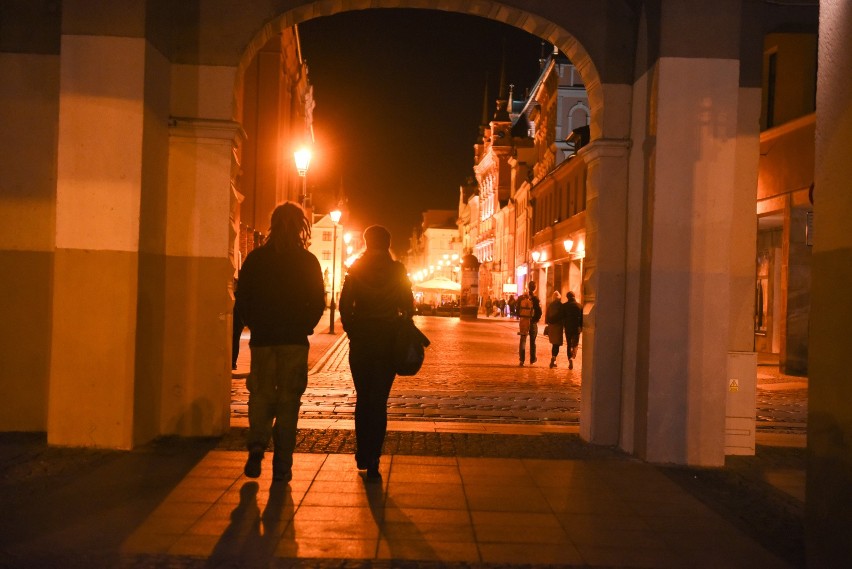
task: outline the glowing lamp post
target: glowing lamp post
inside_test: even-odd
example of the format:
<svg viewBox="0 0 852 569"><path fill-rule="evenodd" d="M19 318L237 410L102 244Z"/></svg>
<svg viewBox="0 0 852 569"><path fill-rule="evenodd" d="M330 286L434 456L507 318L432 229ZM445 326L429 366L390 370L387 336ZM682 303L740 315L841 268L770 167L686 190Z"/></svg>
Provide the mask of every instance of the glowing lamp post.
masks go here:
<svg viewBox="0 0 852 569"><path fill-rule="evenodd" d="M299 200L300 204L304 206L305 200L307 194L306 175L312 156L310 149L304 147L294 152L294 158L298 174L302 179L302 193Z"/></svg>
<svg viewBox="0 0 852 569"><path fill-rule="evenodd" d="M343 213L338 208L328 213L334 225L333 230L333 248L332 271L332 281L330 307L330 313L329 334L335 334L335 314L336 304L335 300L336 278L336 273L337 269L336 264L337 240L337 227Z"/></svg>
<svg viewBox="0 0 852 569"><path fill-rule="evenodd" d="M537 268L536 265L539 261L541 257L541 251L534 250L531 254L532 264L532 268L530 276L530 281L535 281L535 272Z"/></svg>

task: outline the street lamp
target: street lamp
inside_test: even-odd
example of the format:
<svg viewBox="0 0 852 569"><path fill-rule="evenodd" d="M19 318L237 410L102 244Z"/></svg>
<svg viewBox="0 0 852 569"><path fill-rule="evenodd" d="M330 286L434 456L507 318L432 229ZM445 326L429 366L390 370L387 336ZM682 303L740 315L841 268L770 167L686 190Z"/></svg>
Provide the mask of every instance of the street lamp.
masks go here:
<svg viewBox="0 0 852 569"><path fill-rule="evenodd" d="M332 281L330 307L330 315L329 334L335 334L335 313L336 305L335 298L336 278L336 273L337 229L338 223L341 219L342 213L338 208L328 213L333 223L333 249L332 272Z"/></svg>
<svg viewBox="0 0 852 569"><path fill-rule="evenodd" d="M536 266L541 257L541 252L537 250L533 250L531 254L532 262L531 272L529 280L531 281L535 280L535 276Z"/></svg>
<svg viewBox="0 0 852 569"><path fill-rule="evenodd" d="M306 147L302 147L294 152L294 158L298 174L302 179L302 193L299 200L300 204L304 206L307 193L306 176L307 172L312 156L310 149Z"/></svg>

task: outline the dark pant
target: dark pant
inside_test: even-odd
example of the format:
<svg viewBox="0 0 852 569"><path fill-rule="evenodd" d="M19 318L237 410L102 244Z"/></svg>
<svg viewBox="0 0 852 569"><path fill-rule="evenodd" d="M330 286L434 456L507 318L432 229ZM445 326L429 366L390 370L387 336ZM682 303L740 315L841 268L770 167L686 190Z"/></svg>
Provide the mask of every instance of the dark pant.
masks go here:
<svg viewBox="0 0 852 569"><path fill-rule="evenodd" d="M576 355L577 347L579 343L579 332L575 333L566 333L567 346L568 356L569 359L573 359Z"/></svg>
<svg viewBox="0 0 852 569"><path fill-rule="evenodd" d="M356 440L356 462L366 468L379 460L387 430L387 403L395 376L392 358L392 348L395 335L392 326L380 329L375 329L361 337L350 340L350 367L356 392L355 420Z"/></svg>

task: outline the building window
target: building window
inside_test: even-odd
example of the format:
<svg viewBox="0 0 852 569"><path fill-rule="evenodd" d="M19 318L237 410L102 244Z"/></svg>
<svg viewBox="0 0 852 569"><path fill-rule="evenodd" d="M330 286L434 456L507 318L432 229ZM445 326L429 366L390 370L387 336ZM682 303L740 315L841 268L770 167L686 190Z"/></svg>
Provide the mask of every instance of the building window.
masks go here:
<svg viewBox="0 0 852 569"><path fill-rule="evenodd" d="M323 250L322 253L322 260L331 260L331 251L327 250Z"/></svg>
<svg viewBox="0 0 852 569"><path fill-rule="evenodd" d="M330 231L323 231L322 234L322 240L328 242L332 241L332 232Z"/></svg>

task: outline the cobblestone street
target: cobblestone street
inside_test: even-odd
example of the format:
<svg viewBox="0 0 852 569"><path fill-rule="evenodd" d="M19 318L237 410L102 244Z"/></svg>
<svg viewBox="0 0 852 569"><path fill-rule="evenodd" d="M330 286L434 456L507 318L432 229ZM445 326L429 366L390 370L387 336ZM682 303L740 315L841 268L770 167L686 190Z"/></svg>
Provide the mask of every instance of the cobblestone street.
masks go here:
<svg viewBox="0 0 852 569"><path fill-rule="evenodd" d="M561 349L556 369L549 369L550 346L545 337L539 335L537 345L537 364L518 367L516 321L499 319L481 319L473 322L441 317L416 317L417 324L432 341L423 368L415 377L397 377L389 400L389 419L396 421L413 421L422 420L447 422L558 425L579 425L581 368L579 358L573 370L568 370L564 345ZM355 394L348 367L348 343L345 334L333 338L322 329L312 339L312 365L301 411L303 419L353 419ZM758 367L757 414L758 428L785 431L804 431L807 419L807 379L778 374L778 366L770 364ZM241 373L236 373L232 386L232 417L237 424L247 421L247 393L243 376L248 371L249 353L246 331L241 352Z"/></svg>

